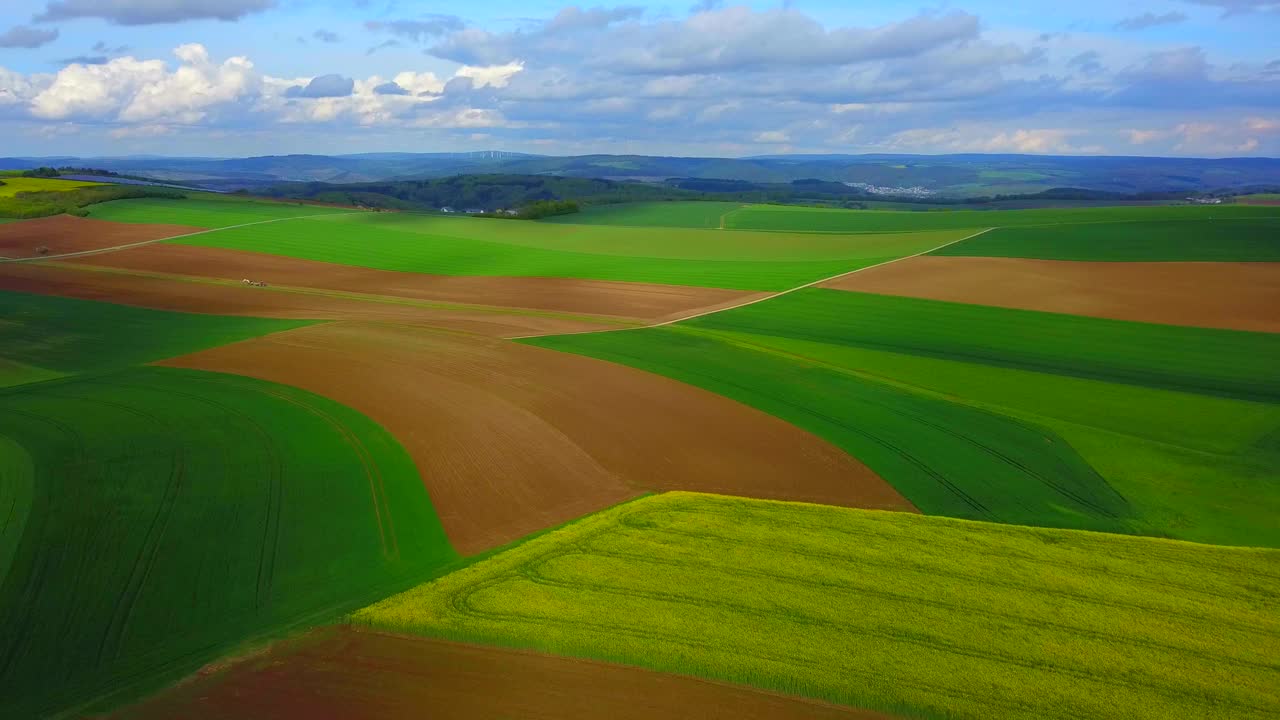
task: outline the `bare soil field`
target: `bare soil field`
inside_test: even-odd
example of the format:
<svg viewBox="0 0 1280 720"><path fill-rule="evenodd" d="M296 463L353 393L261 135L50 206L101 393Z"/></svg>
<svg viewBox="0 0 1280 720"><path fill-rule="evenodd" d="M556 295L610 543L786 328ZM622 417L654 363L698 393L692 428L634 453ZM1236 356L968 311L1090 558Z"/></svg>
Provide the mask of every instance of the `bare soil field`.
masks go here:
<svg viewBox="0 0 1280 720"><path fill-rule="evenodd" d="M1083 262L1006 258L922 256L852 274L825 284L827 288L1145 322L1280 333L1280 263L1144 262Z"/></svg>
<svg viewBox="0 0 1280 720"><path fill-rule="evenodd" d="M473 335L367 323L332 323L277 334L166 361L167 365L228 372L281 382L314 391L364 413L396 435L415 460L450 539L460 552L471 555L653 490L679 489L870 508L914 510L911 504L873 472L831 444L770 415L709 392L645 372L597 360Z"/></svg>
<svg viewBox="0 0 1280 720"><path fill-rule="evenodd" d="M246 278L281 285L384 295L422 300L489 305L645 319L665 319L710 306L740 302L766 293L642 283L530 277L456 277L371 269L236 250L159 244L77 260L90 264L170 274L193 275L239 281Z"/></svg>
<svg viewBox="0 0 1280 720"><path fill-rule="evenodd" d="M125 224L66 215L60 215L10 223L0 224L0 257L11 258L38 257L37 248L47 247L50 255L89 251L198 232L205 228L174 225Z"/></svg>
<svg viewBox="0 0 1280 720"><path fill-rule="evenodd" d="M639 720L691 717L725 720L883 720L885 715L710 681L611 664L558 657L527 652L337 628L319 630L226 668L212 669L149 700L111 715L112 720L223 720L279 720L308 719L376 720L513 718L554 720L609 718Z"/></svg>
<svg viewBox="0 0 1280 720"><path fill-rule="evenodd" d="M451 306L384 296L347 296L278 287L262 288L247 287L239 283L196 281L105 271L101 268L82 269L64 264L29 263L13 264L0 263L0 289L59 296L184 312L278 318L330 320L349 319L399 323L445 328L499 337L527 334L550 334L612 328L618 326L606 318L562 316L496 308Z"/></svg>

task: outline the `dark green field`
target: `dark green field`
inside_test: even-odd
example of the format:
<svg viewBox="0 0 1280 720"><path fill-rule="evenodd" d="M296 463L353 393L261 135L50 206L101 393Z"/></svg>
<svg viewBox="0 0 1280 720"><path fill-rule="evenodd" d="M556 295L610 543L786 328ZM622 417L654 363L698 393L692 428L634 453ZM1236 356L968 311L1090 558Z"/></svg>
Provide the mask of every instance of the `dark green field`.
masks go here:
<svg viewBox="0 0 1280 720"><path fill-rule="evenodd" d="M1153 325L824 290L809 290L666 328L533 339L525 342L627 364L698 385L777 415L830 440L869 465L926 513L1022 524L1132 532L1223 543L1280 546L1280 530L1266 518L1280 507L1265 478L1280 457L1271 436L1280 424L1279 388L1271 368L1280 366L1280 336Z"/></svg>
<svg viewBox="0 0 1280 720"><path fill-rule="evenodd" d="M116 369L307 325L309 321L284 320L178 313L60 297L0 291L0 387L42 379L51 373L65 374Z"/></svg>
<svg viewBox="0 0 1280 720"><path fill-rule="evenodd" d="M1274 219L1209 219L1168 221L1140 221L1033 227L1003 227L934 252L935 255L963 256L1011 257L1082 261L1201 261L1224 262L1280 262L1280 213Z"/></svg>

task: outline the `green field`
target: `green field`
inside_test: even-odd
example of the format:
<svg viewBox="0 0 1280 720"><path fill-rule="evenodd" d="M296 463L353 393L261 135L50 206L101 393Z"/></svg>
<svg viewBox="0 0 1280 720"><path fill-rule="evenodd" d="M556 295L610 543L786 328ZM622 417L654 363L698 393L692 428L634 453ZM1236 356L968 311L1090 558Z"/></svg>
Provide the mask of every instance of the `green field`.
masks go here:
<svg viewBox="0 0 1280 720"><path fill-rule="evenodd" d="M0 614L7 622L0 644L0 716L29 717L97 698L104 693L131 693L162 675L176 678L254 634L352 609L424 577L455 559L415 467L397 441L366 417L324 398L292 388L236 376L168 368L137 368L0 391L0 468L5 468L0 506L10 497L0 542L0 557L14 555L0 589Z"/></svg>
<svg viewBox="0 0 1280 720"><path fill-rule="evenodd" d="M715 229L721 228L724 215L743 207L743 203L704 201L674 201L649 203L626 203L591 206L576 214L549 218L543 221L559 224L573 224L654 227L673 227Z"/></svg>
<svg viewBox="0 0 1280 720"><path fill-rule="evenodd" d="M0 291L0 387L41 380L64 374L110 370L170 357L270 333L308 325L309 321L248 318L171 312L59 297Z"/></svg>
<svg viewBox="0 0 1280 720"><path fill-rule="evenodd" d="M351 209L292 203L249 200L237 197L194 193L186 199L157 199L147 198L113 201L91 206L88 210L88 217L111 221L131 223L184 225L203 228L219 228L285 218L355 212Z"/></svg>
<svg viewBox="0 0 1280 720"><path fill-rule="evenodd" d="M968 230L895 234L831 235L737 232L556 225L532 222L387 213L312 218L232 229L174 240L181 244L254 251L378 269L449 275L561 277L675 284L748 290L781 290L902 256L925 251L968 235Z"/></svg>
<svg viewBox="0 0 1280 720"><path fill-rule="evenodd" d="M101 185L102 183L66 180L52 178L4 177L0 179L0 198L13 197L19 193L32 192L52 192L67 191L83 187L89 187Z"/></svg>
<svg viewBox="0 0 1280 720"><path fill-rule="evenodd" d="M1272 368L1280 365L1280 336L1154 325L825 290L808 290L666 328L532 339L523 342L627 364L706 388L774 414L831 441L870 466L926 513L1021 524L1133 532L1220 543L1280 546L1280 529L1272 520L1280 505L1269 479L1280 456L1280 388Z"/></svg>
<svg viewBox="0 0 1280 720"><path fill-rule="evenodd" d="M1280 262L1280 213L1276 219L1193 220L1102 223L1040 227L1020 227L1000 228L935 252L936 255L961 256L1013 257L1081 261L1233 261Z"/></svg>
<svg viewBox="0 0 1280 720"><path fill-rule="evenodd" d="M1233 205L1225 206L1176 206L1065 208L995 211L942 210L918 212L863 211L814 208L791 206L753 205L730 214L726 219L726 227L739 229L823 232L897 232L967 228L1038 226L1090 223L1142 221L1173 221L1236 218L1280 218L1275 208Z"/></svg>
<svg viewBox="0 0 1280 720"><path fill-rule="evenodd" d="M1042 530L911 515L669 492L614 508L356 613L353 620L380 628L620 662L924 717L951 718L1263 718L1280 712L1280 551L1200 546L1172 541L1057 530Z"/></svg>

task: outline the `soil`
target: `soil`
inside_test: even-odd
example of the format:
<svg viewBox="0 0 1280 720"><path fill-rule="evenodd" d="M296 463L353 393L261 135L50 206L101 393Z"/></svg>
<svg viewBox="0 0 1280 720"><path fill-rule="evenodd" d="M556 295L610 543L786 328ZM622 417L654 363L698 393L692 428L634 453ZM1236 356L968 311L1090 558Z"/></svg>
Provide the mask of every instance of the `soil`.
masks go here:
<svg viewBox="0 0 1280 720"><path fill-rule="evenodd" d="M1280 333L1280 263L1144 262L1084 262L1002 258L922 256L860 272L826 283L824 287L864 292L1155 323Z"/></svg>
<svg viewBox="0 0 1280 720"><path fill-rule="evenodd" d="M499 337L576 332L619 327L607 319L544 316L499 308L454 308L423 302L384 296L342 296L276 287L257 288L235 283L215 283L125 274L97 269L81 269L61 263L0 263L0 289L108 302L156 309L195 313L320 320L357 319L439 327Z"/></svg>
<svg viewBox="0 0 1280 720"><path fill-rule="evenodd" d="M88 251L200 232L205 228L174 225L128 224L65 215L61 215L0 224L0 257L11 258L38 257L37 248L47 246L49 255Z"/></svg>
<svg viewBox="0 0 1280 720"><path fill-rule="evenodd" d="M868 508L914 510L909 502L865 466L831 444L777 418L718 395L653 374L602 361L489 338L408 327L349 322L312 326L218 348L163 362L171 365L240 374L302 387L363 412L398 438L415 460L450 539L463 555L483 551L652 490L677 489Z"/></svg>
<svg viewBox="0 0 1280 720"><path fill-rule="evenodd" d="M161 273L221 278L238 282L246 278L276 285L314 288L427 300L603 315L651 320L686 314L705 307L740 302L761 294L730 290L656 284L538 277L459 277L370 269L252 252L165 244L160 244L84 258L76 262Z"/></svg>
<svg viewBox="0 0 1280 720"><path fill-rule="evenodd" d="M888 720L886 715L717 682L618 665L421 638L402 637L342 628L328 628L274 646L270 651L219 671L212 671L111 716L115 720L222 720L229 717L241 720L384 720L521 718L529 720L706 718L717 720Z"/></svg>

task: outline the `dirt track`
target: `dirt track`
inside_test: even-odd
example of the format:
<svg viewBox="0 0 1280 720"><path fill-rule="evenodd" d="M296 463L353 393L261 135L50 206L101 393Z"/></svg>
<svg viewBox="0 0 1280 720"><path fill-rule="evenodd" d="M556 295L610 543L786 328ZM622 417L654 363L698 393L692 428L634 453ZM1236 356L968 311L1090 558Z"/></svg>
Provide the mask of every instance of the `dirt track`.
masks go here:
<svg viewBox="0 0 1280 720"><path fill-rule="evenodd" d="M290 292L280 288L250 288L237 283L217 284L85 270L42 264L0 264L0 289L108 302L172 311L279 318L331 320L346 319L392 322L452 329L499 337L525 334L562 333L618 327L605 319L546 316L492 308L448 307L415 301L382 297L357 298L305 292Z"/></svg>
<svg viewBox="0 0 1280 720"><path fill-rule="evenodd" d="M65 215L61 215L0 224L0 257L13 258L37 257L37 247L47 247L51 255L94 250L197 232L205 228L174 225L125 224Z"/></svg>
<svg viewBox="0 0 1280 720"><path fill-rule="evenodd" d="M1085 262L1000 258L923 256L867 270L823 285L829 288L1146 322L1280 333L1280 263L1138 262Z"/></svg>
<svg viewBox="0 0 1280 720"><path fill-rule="evenodd" d="M359 323L333 323L269 336L170 360L165 364L235 373L299 386L355 408L384 426L403 443L416 462L451 540L465 555L484 550L655 489L686 489L763 498L800 500L847 506L911 510L911 505L878 476L834 446L779 419L717 395L652 374L601 361L513 343L452 333Z"/></svg>
<svg viewBox="0 0 1280 720"><path fill-rule="evenodd" d="M244 251L159 244L77 260L82 263L171 274L203 276L239 281L246 278L281 285L383 295L422 300L489 305L645 319L663 318L711 305L726 304L762 294L719 289L640 283L525 277L453 277L362 268Z"/></svg>
<svg viewBox="0 0 1280 720"><path fill-rule="evenodd" d="M518 718L536 720L596 719L663 720L670 718L705 718L716 720L883 720L889 716L731 685L617 665L419 638L406 638L353 630L327 629L278 645L267 653L236 664L224 671L207 673L111 717L115 720L223 720L230 717L240 720L385 720Z"/></svg>

